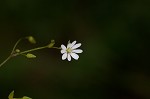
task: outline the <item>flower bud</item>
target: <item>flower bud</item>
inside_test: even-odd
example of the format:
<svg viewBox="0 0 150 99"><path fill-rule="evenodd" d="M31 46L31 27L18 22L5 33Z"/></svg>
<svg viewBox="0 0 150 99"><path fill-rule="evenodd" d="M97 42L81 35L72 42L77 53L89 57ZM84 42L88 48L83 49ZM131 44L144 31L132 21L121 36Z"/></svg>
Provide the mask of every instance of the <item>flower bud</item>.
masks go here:
<svg viewBox="0 0 150 99"><path fill-rule="evenodd" d="M32 36L28 36L27 38L30 43L35 44L36 42L35 38Z"/></svg>
<svg viewBox="0 0 150 99"><path fill-rule="evenodd" d="M19 53L21 51L18 49L16 49L15 52Z"/></svg>
<svg viewBox="0 0 150 99"><path fill-rule="evenodd" d="M48 48L52 48L54 46L55 42L55 40L51 40L51 42L48 46Z"/></svg>
<svg viewBox="0 0 150 99"><path fill-rule="evenodd" d="M37 57L33 54L29 53L25 56L28 58L35 58Z"/></svg>

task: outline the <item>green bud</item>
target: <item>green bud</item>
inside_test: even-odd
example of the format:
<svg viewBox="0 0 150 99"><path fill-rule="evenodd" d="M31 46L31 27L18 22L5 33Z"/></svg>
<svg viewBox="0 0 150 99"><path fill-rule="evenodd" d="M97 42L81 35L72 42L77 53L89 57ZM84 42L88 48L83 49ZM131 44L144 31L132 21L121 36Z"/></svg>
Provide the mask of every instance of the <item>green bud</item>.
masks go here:
<svg viewBox="0 0 150 99"><path fill-rule="evenodd" d="M14 93L14 91L13 91L9 94L8 99L13 99Z"/></svg>
<svg viewBox="0 0 150 99"><path fill-rule="evenodd" d="M25 96L21 99L32 99L32 98Z"/></svg>
<svg viewBox="0 0 150 99"><path fill-rule="evenodd" d="M35 58L37 57L33 54L29 53L25 56L28 58Z"/></svg>
<svg viewBox="0 0 150 99"><path fill-rule="evenodd" d="M36 42L35 38L32 36L28 36L27 38L30 43L35 44Z"/></svg>
<svg viewBox="0 0 150 99"><path fill-rule="evenodd" d="M18 49L16 49L15 52L19 53L21 51Z"/></svg>
<svg viewBox="0 0 150 99"><path fill-rule="evenodd" d="M52 43L48 44L48 48L52 48L54 46L55 42L55 40L51 40L51 42Z"/></svg>

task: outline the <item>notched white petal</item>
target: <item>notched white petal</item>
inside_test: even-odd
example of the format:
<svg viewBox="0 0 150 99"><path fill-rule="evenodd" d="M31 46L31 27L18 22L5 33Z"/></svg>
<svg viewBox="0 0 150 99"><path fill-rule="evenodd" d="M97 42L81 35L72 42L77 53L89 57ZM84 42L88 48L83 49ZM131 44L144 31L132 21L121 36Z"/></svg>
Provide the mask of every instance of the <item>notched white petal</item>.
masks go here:
<svg viewBox="0 0 150 99"><path fill-rule="evenodd" d="M73 53L71 53L71 56L76 60L78 60L79 56L77 54Z"/></svg>
<svg viewBox="0 0 150 99"><path fill-rule="evenodd" d="M61 49L66 50L66 48L62 43L61 48Z"/></svg>
<svg viewBox="0 0 150 99"><path fill-rule="evenodd" d="M71 52L78 53L82 53L84 51L80 49L75 49Z"/></svg>
<svg viewBox="0 0 150 99"><path fill-rule="evenodd" d="M76 43L76 41L74 41L72 42L70 47L73 47Z"/></svg>
<svg viewBox="0 0 150 99"><path fill-rule="evenodd" d="M71 57L69 53L67 57L68 61L71 61Z"/></svg>
<svg viewBox="0 0 150 99"><path fill-rule="evenodd" d="M62 56L62 60L65 60L67 57L67 53L64 53Z"/></svg>
<svg viewBox="0 0 150 99"><path fill-rule="evenodd" d="M79 44L75 44L72 48L73 49L75 49L81 46L81 43L77 43Z"/></svg>
<svg viewBox="0 0 150 99"><path fill-rule="evenodd" d="M61 54L62 54L66 53L66 50L61 50Z"/></svg>

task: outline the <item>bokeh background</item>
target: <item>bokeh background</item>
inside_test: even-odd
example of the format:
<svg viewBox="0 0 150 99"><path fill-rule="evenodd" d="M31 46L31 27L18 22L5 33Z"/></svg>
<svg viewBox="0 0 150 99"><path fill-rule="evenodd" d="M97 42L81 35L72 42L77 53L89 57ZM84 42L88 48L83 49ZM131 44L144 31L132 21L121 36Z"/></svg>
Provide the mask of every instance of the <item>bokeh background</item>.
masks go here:
<svg viewBox="0 0 150 99"><path fill-rule="evenodd" d="M0 99L7 99L8 94L13 90L15 90L15 97L21 97L25 95L33 98L34 99L150 99L150 77L149 79L150 71L149 49L150 41L149 42L150 35L150 0L0 0L0 62L2 62L9 54L14 44L19 38L31 35L35 37L37 41L36 45L31 44L25 40L20 43L18 47L21 50L25 50L40 46L47 45L53 38L56 42L56 46L60 46L61 44L65 44L70 40L76 40L82 43L81 49L85 52L81 54L78 61L73 60L70 62L61 60L61 55L59 50L53 49L46 49L34 52L33 53L38 57L35 59L28 59L23 56L16 57L10 60L0 68Z"/></svg>

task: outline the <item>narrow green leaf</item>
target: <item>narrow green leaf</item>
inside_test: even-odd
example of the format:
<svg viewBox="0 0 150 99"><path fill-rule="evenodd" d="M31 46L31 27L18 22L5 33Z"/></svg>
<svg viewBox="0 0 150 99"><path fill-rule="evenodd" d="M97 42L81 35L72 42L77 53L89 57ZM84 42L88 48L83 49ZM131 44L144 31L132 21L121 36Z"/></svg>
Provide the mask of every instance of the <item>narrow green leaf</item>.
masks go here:
<svg viewBox="0 0 150 99"><path fill-rule="evenodd" d="M12 91L9 95L8 97L9 99L13 99L14 93L14 91Z"/></svg>
<svg viewBox="0 0 150 99"><path fill-rule="evenodd" d="M25 96L21 99L32 99L32 98Z"/></svg>

